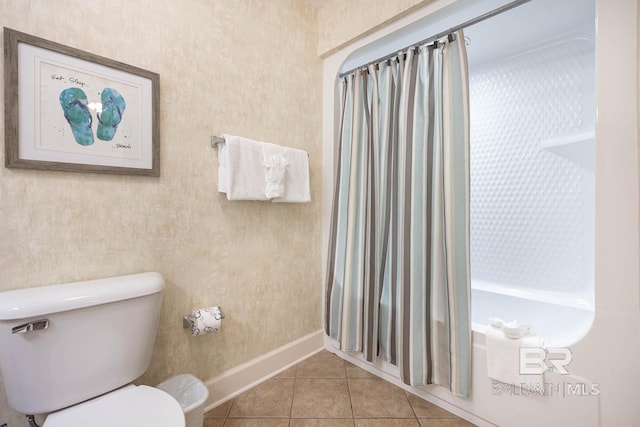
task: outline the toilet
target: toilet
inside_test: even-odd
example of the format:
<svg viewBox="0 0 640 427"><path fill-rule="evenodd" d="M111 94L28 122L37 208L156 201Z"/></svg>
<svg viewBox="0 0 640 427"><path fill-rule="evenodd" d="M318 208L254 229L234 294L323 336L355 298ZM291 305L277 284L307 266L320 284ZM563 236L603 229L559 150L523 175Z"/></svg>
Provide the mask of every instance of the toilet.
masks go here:
<svg viewBox="0 0 640 427"><path fill-rule="evenodd" d="M165 280L159 273L148 272L119 277L10 291L0 293L0 371L10 406L19 413L25 414L31 427L37 427L35 416L44 417L43 427L185 427L185 419L181 406L171 395L157 388L130 383L143 374L149 366L154 345Z"/></svg>

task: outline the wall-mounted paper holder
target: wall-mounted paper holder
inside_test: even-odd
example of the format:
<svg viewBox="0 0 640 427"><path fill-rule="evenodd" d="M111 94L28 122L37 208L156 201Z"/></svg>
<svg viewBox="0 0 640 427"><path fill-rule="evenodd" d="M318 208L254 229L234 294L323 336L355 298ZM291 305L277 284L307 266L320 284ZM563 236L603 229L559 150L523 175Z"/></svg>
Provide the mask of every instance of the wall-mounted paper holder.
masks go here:
<svg viewBox="0 0 640 427"><path fill-rule="evenodd" d="M194 320L192 315L187 315L183 316L183 328L186 329L192 329L194 324ZM220 319L224 319L225 317L221 310L219 306L220 312Z"/></svg>

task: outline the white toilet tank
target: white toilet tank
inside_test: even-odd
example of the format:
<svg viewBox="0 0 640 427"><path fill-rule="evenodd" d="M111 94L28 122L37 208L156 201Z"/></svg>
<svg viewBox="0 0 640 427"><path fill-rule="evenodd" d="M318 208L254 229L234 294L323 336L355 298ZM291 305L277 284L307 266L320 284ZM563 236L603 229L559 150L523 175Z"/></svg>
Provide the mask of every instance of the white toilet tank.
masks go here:
<svg viewBox="0 0 640 427"><path fill-rule="evenodd" d="M159 273L150 272L111 278L18 290L0 293L0 370L11 408L23 414L43 414L66 407L102 394L129 383L144 373L149 365L154 344L165 280Z"/></svg>

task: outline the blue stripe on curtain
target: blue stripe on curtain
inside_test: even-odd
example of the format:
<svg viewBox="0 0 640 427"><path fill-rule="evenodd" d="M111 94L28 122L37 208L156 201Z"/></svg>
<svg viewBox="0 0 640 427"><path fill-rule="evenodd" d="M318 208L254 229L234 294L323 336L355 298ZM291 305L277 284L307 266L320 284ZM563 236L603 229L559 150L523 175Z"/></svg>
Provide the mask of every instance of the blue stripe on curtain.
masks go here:
<svg viewBox="0 0 640 427"><path fill-rule="evenodd" d="M373 362L378 358L398 366L402 381L410 385L438 384L449 388L454 394L465 397L469 394L471 350L469 253L469 150L467 62L463 34L459 30L454 40L407 51L395 60L377 64L346 77L342 86L340 136L336 146L334 191L327 272L325 328L328 335L339 342L342 351L362 352L367 360Z"/></svg>
<svg viewBox="0 0 640 427"><path fill-rule="evenodd" d="M451 334L456 348L451 352L452 374L452 383L460 386L458 394L469 395L469 382L460 382L456 376L470 377L471 364L470 291L470 256L469 243L470 239L469 182L469 120L468 67L464 39L461 35L443 51L444 56L451 55L444 61L448 66L448 73L445 74L449 98L450 108L445 109L450 115L451 140L444 140L445 145L452 148L452 154L449 159L451 171L450 176L450 192L452 202L446 205L448 214L451 218L451 240L453 247L448 260L451 264L452 276L451 285L455 296L449 299L455 313L456 323L450 327L455 331Z"/></svg>

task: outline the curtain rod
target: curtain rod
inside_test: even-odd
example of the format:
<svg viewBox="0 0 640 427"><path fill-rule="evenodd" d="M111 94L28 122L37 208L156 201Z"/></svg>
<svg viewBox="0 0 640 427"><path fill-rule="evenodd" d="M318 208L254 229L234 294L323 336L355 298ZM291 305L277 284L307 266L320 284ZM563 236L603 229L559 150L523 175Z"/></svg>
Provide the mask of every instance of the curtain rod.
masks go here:
<svg viewBox="0 0 640 427"><path fill-rule="evenodd" d="M385 61L395 57L401 52L404 51L434 42L459 30L473 25L500 14L531 1L532 0L516 0L467 21L435 35L413 44L388 55L378 58L365 64L344 72L339 75L340 79L354 72L359 69L366 69L371 65Z"/></svg>

